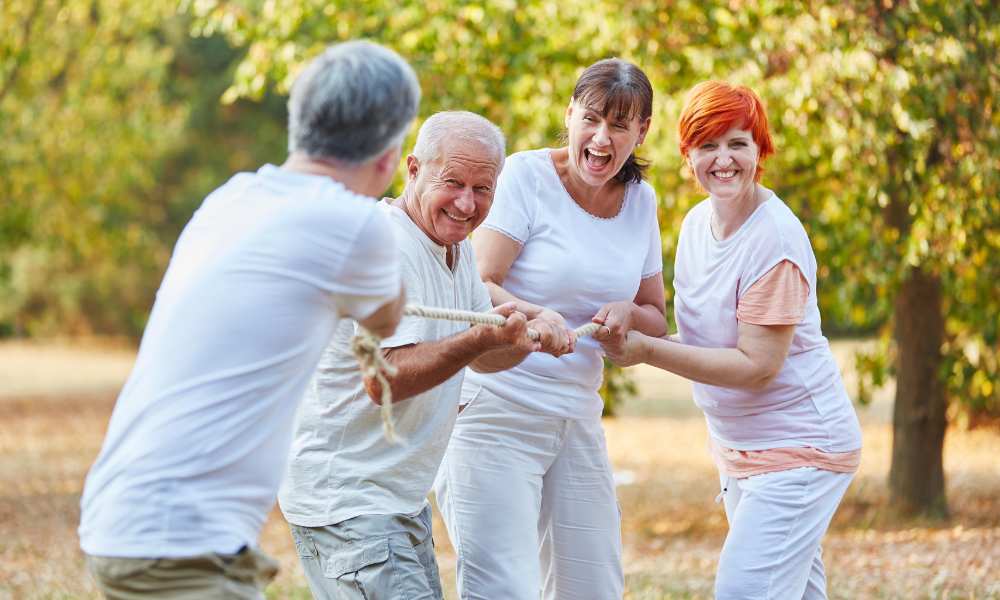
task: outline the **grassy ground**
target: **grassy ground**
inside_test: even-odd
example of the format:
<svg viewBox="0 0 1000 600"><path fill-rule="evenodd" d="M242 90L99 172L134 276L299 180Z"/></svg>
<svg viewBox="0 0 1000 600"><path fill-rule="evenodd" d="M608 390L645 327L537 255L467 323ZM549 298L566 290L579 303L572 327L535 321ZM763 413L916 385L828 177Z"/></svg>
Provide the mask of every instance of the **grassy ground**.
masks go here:
<svg viewBox="0 0 1000 600"><path fill-rule="evenodd" d="M115 346L2 344L0 354L0 599L96 598L95 589L84 571L75 532L82 480L99 447L116 392L132 364L132 351ZM945 459L952 519L945 523L896 522L884 487L891 449L889 389L872 406L860 409L866 444L861 468L824 543L831 599L1000 598L1000 438L995 431L948 432ZM718 483L705 447L705 425L691 402L688 384L653 369L635 369L642 397L625 405L622 416L605 422L623 513L627 599L710 598L717 556L727 529L721 507L713 503ZM265 528L261 545L282 562L282 573L268 591L269 598L310 598L281 515L274 511ZM454 556L439 520L436 524L440 566L449 597L453 598ZM853 344L839 343L834 347L844 364Z"/></svg>

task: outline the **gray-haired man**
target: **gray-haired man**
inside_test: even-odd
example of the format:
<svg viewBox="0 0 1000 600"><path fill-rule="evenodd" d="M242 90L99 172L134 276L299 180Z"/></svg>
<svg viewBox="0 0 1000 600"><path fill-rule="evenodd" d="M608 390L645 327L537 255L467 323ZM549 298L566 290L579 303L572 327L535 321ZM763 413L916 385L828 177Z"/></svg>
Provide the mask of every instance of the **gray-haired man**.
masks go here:
<svg viewBox="0 0 1000 600"><path fill-rule="evenodd" d="M117 401L101 453L88 475L81 504L80 540L92 573L107 598L262 598L261 589L276 573L276 563L254 548L280 483L297 407L322 352L342 317L351 317L379 335L392 335L399 321L403 299L393 229L372 198L383 194L399 162L401 143L417 111L420 90L412 69L395 53L369 42L352 42L331 47L310 64L294 83L289 102L289 158L281 167L266 165L255 173L240 173L207 197L181 234L158 293L133 371Z"/></svg>
<svg viewBox="0 0 1000 600"><path fill-rule="evenodd" d="M340 325L301 407L287 476L278 500L288 522L314 597L323 600L425 600L442 598L433 548L430 513L427 498L457 414L464 366L487 372L509 368L539 346L527 338L525 317L506 304L494 310L509 317L504 327L474 326L445 321L404 317L395 335L382 340L386 355L399 371L390 381L394 400L408 399L395 405L396 430L402 441L394 446L383 438L378 409L367 398L380 398L377 384L364 380L346 346L354 329L346 323ZM486 119L465 111L434 114L421 126L413 153L407 157L407 184L400 198L381 203L396 229L403 278L410 301L430 306L477 311L491 310L490 298L478 275L468 235L487 216L504 158L504 136Z"/></svg>

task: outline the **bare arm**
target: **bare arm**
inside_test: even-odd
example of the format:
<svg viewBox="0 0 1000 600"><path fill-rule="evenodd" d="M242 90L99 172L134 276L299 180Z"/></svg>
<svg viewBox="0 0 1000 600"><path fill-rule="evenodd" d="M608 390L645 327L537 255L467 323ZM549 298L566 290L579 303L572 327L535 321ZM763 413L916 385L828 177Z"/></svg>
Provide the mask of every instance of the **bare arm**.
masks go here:
<svg viewBox="0 0 1000 600"><path fill-rule="evenodd" d="M366 318L359 321L360 325L380 338L389 337L394 333L402 317L402 313L406 302L406 297L405 290L401 289L399 295L394 299L382 305L373 313Z"/></svg>
<svg viewBox="0 0 1000 600"><path fill-rule="evenodd" d="M770 384L782 368L793 338L795 325L754 325L741 322L738 327L738 339L736 348L708 348L688 345L667 339L650 337L635 331L628 334L626 342L622 346L605 345L605 350L609 359L622 366L644 362L701 383L724 387L760 391Z"/></svg>
<svg viewBox="0 0 1000 600"><path fill-rule="evenodd" d="M489 367L508 368L524 358L529 353L538 349L539 345L527 337L527 321L523 314L513 312L513 304L494 308L494 311L509 317L505 326L478 325L444 339L413 344L385 350L386 360L398 368L396 375L387 377L394 402L406 399L439 385L463 368L491 351L506 352L498 362L496 357L484 363ZM375 379L365 378L365 389L376 404L381 397L381 387Z"/></svg>

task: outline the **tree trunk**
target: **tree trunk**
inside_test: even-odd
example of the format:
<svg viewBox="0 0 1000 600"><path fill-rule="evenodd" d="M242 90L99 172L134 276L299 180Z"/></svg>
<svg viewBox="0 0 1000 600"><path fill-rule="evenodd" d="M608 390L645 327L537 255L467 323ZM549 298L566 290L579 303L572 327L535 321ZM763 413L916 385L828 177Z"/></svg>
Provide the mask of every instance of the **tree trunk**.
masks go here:
<svg viewBox="0 0 1000 600"><path fill-rule="evenodd" d="M940 351L944 337L940 278L913 267L900 287L895 303L894 317L895 321L894 335L897 348L897 383L893 419L893 444L889 483L891 501L903 515L922 515L941 518L946 517L948 512L944 483L943 458L943 444L947 422L945 389L939 374L941 359Z"/></svg>

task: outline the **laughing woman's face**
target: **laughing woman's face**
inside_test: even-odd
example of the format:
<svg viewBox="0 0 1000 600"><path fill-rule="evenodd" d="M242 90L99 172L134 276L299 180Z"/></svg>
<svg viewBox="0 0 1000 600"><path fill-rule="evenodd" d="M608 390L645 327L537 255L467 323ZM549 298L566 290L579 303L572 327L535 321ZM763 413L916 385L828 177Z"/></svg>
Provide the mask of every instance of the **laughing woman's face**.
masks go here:
<svg viewBox="0 0 1000 600"><path fill-rule="evenodd" d="M649 119L641 120L638 116L627 119L617 117L613 114L604 115L589 107L573 101L566 110L565 122L568 131L569 161L574 174L586 184L592 186L602 186L614 177L639 143L643 141L649 126Z"/></svg>
<svg viewBox="0 0 1000 600"><path fill-rule="evenodd" d="M700 185L713 197L720 200L739 200L745 198L752 198L755 188L755 178L759 156L759 148L748 130L733 127L721 135L706 141L689 151L690 165Z"/></svg>

